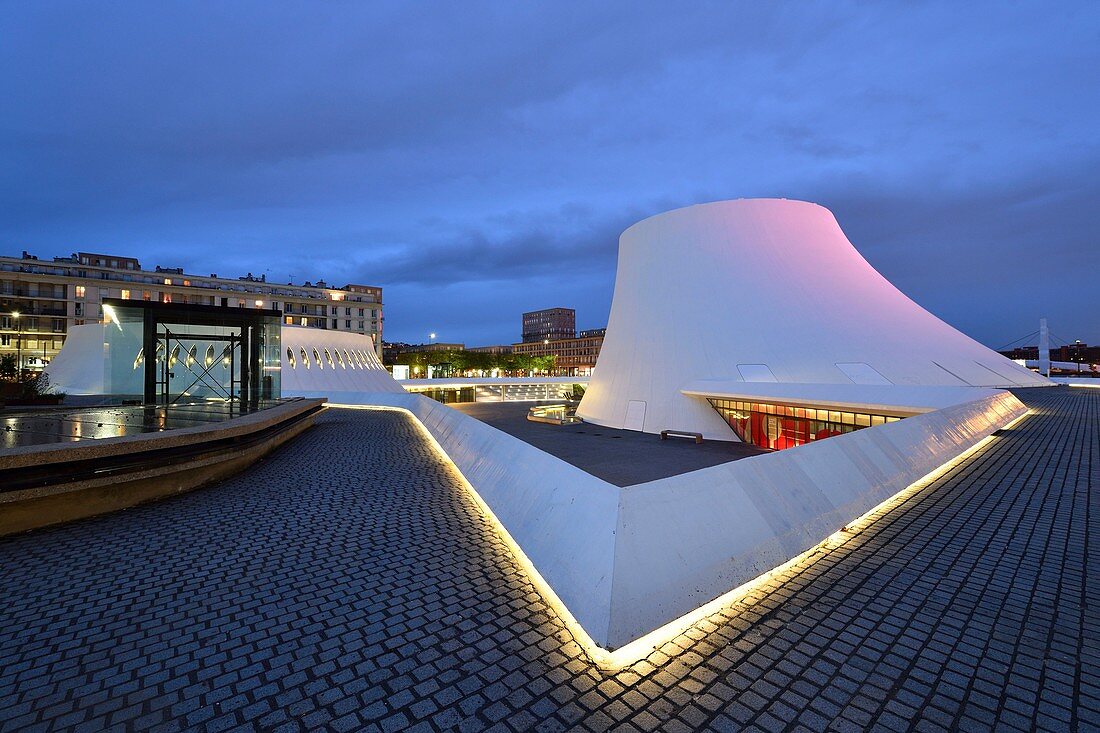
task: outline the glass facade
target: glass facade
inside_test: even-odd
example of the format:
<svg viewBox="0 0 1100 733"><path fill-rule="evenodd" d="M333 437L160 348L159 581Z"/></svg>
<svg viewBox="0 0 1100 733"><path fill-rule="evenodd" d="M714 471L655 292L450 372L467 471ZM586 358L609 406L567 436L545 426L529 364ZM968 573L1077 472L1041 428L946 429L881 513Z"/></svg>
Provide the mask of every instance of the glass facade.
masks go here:
<svg viewBox="0 0 1100 733"><path fill-rule="evenodd" d="M460 387L458 388L416 388L408 390L413 393L421 394L444 404L475 402L475 391L474 387Z"/></svg>
<svg viewBox="0 0 1100 733"><path fill-rule="evenodd" d="M896 416L853 412L836 409L813 408L760 402L754 402L708 398L708 402L718 411L743 442L770 450L780 450L869 427L896 421L903 418Z"/></svg>
<svg viewBox="0 0 1100 733"><path fill-rule="evenodd" d="M281 391L281 317L278 311L167 304L107 299L104 303L106 387L109 394L142 400L146 404L176 404L195 400L237 402L244 404L279 399Z"/></svg>

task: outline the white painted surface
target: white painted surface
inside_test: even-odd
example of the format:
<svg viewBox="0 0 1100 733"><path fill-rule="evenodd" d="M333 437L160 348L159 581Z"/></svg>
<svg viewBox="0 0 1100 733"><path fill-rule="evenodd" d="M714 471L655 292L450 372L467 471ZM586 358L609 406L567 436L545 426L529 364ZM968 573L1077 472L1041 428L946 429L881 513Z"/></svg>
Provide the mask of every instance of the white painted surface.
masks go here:
<svg viewBox="0 0 1100 733"><path fill-rule="evenodd" d="M775 375L766 364L737 364L737 371L744 382L777 382Z"/></svg>
<svg viewBox="0 0 1100 733"><path fill-rule="evenodd" d="M69 327L63 347L44 369L50 380L51 389L73 395L96 395L104 393L106 381L106 362L104 328L102 324L95 323Z"/></svg>
<svg viewBox="0 0 1100 733"><path fill-rule="evenodd" d="M1023 405L1009 393L999 392L979 400L801 446L622 489L618 524L609 645L620 646L781 564L808 549L1025 412Z"/></svg>
<svg viewBox="0 0 1100 733"><path fill-rule="evenodd" d="M382 394L345 394L340 401L349 404L393 406L409 410L428 430L505 527L580 624L597 641L609 637L612 574L619 488L591 475L508 434L424 396L401 392Z"/></svg>
<svg viewBox="0 0 1100 733"><path fill-rule="evenodd" d="M646 405L645 401L633 400L628 403L626 417L624 421L624 427L627 429L641 431L644 424L646 409Z"/></svg>
<svg viewBox="0 0 1100 733"><path fill-rule="evenodd" d="M759 380L757 372L741 373L745 365L765 365L779 383L851 384L853 380L837 364L863 363L895 385L1005 387L1050 383L959 332L917 305L876 272L848 241L831 213L821 206L799 201L759 199L716 202L667 212L635 224L621 235L614 298L605 340L589 387L577 413L600 426L624 427L630 401L646 401L645 433L673 427L698 431L711 438L732 440L732 431L707 403L680 393L684 384L702 379Z"/></svg>
<svg viewBox="0 0 1100 733"><path fill-rule="evenodd" d="M341 394L368 392L402 392L402 389L385 368L375 353L372 338L356 333L283 325L281 335L281 392L283 396L328 397L334 401Z"/></svg>
<svg viewBox="0 0 1100 733"><path fill-rule="evenodd" d="M1067 371L1096 374L1100 374L1100 364L1095 364L1083 362L1050 361L1050 367L1056 369ZM1036 360L1023 360L1022 365L1031 368L1038 368L1040 362ZM1015 363L1021 363L1020 359Z"/></svg>
<svg viewBox="0 0 1100 733"><path fill-rule="evenodd" d="M854 384L871 385L887 385L893 383L868 364L860 362L854 362L852 363L837 363L836 365Z"/></svg>
<svg viewBox="0 0 1100 733"><path fill-rule="evenodd" d="M579 622L600 646L617 649L801 553L894 494L971 447L1025 412L1024 406L1008 392L984 389L978 399L784 451L776 452L626 488L618 488L460 412L418 395L392 394L344 395L347 402L401 407L410 410L432 434Z"/></svg>

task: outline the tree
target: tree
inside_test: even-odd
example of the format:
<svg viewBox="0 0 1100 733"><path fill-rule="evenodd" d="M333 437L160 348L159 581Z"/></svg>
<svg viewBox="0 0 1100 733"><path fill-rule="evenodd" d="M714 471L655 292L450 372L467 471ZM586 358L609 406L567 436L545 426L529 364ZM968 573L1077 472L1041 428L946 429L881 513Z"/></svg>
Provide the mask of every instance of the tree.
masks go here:
<svg viewBox="0 0 1100 733"><path fill-rule="evenodd" d="M17 375L17 361L14 355L8 354L0 357L0 379L11 381L16 381Z"/></svg>

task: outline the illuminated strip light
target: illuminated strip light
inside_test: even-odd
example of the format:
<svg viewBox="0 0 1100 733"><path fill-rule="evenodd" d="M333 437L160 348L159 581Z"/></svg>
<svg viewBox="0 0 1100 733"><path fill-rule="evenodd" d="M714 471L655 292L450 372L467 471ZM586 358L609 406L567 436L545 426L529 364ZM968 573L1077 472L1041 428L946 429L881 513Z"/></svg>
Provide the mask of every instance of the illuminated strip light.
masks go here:
<svg viewBox="0 0 1100 733"><path fill-rule="evenodd" d="M558 614L567 630L595 665L608 672L617 671L645 658L653 651L674 640L701 621L743 600L778 576L813 557L823 550L839 548L858 534L882 514L887 513L976 453L998 436L991 434L861 515L819 543L787 561L627 644L614 650L608 650L598 645L579 623L469 481L418 417L407 408L329 403L325 407L398 412L409 415L443 460L458 478L549 606ZM1009 430L1033 413L1030 409L999 429L998 433Z"/></svg>

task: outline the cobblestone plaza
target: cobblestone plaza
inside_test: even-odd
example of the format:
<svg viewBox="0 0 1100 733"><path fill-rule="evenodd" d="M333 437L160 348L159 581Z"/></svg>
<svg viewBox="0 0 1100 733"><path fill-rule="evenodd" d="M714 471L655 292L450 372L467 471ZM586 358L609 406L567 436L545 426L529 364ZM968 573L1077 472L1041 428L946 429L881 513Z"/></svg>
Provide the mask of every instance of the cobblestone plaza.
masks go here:
<svg viewBox="0 0 1100 733"><path fill-rule="evenodd" d="M845 543L812 556L626 669L610 674L593 666L522 572L460 482L405 414L327 409L314 429L236 478L208 489L127 511L0 540L0 731L201 730L670 730L1100 730L1100 545L1096 537L1100 467L1100 390L1058 388L1017 392L1033 413L931 484L880 515Z"/></svg>

